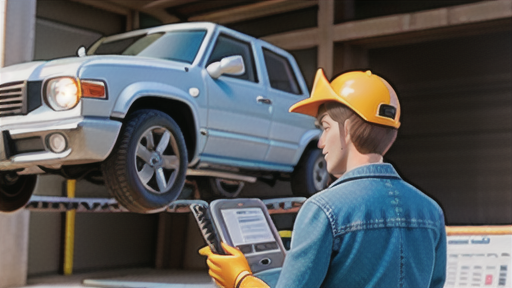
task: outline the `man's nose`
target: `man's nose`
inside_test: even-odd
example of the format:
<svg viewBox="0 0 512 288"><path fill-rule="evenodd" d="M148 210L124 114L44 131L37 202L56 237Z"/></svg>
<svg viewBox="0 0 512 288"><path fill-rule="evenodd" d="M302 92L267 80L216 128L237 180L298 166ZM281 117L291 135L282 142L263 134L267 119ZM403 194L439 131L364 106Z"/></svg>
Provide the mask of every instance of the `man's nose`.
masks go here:
<svg viewBox="0 0 512 288"><path fill-rule="evenodd" d="M322 133L317 145L318 148L323 149L325 145L324 142L324 133Z"/></svg>

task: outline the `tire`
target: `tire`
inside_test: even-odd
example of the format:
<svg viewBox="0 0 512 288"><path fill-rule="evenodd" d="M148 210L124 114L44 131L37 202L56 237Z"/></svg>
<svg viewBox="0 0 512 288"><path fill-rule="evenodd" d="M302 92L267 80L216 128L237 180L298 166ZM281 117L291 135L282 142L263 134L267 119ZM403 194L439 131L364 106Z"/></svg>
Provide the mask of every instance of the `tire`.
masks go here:
<svg viewBox="0 0 512 288"><path fill-rule="evenodd" d="M308 197L326 188L330 180L330 176L327 170L326 162L320 149L309 149L305 151L291 176L291 186L292 192L295 196Z"/></svg>
<svg viewBox="0 0 512 288"><path fill-rule="evenodd" d="M116 145L112 153L102 165L104 180L108 189L120 204L132 212L147 213L165 207L178 197L181 192L185 182L188 159L184 137L179 127L173 119L163 112L155 110L139 110L130 115L120 134Z"/></svg>
<svg viewBox="0 0 512 288"><path fill-rule="evenodd" d="M216 198L234 198L238 196L243 189L245 182L237 180L233 180L214 177L197 177L196 180L201 197L205 199Z"/></svg>
<svg viewBox="0 0 512 288"><path fill-rule="evenodd" d="M22 208L26 205L30 198L35 188L37 180L37 175L19 175L15 172L0 172L0 212L11 212Z"/></svg>

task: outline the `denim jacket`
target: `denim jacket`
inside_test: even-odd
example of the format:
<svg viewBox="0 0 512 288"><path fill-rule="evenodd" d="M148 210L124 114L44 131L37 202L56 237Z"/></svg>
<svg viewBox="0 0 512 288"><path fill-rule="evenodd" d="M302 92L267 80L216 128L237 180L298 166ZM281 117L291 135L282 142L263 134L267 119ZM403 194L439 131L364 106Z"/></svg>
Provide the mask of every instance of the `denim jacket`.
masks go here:
<svg viewBox="0 0 512 288"><path fill-rule="evenodd" d="M304 204L297 215L292 236L291 248L287 256L277 283L277 287L293 288L298 287L440 287L444 285L446 269L446 237L443 212L436 202L411 185L402 180L393 167L389 164L372 164L359 167L349 171L325 190L309 198Z"/></svg>

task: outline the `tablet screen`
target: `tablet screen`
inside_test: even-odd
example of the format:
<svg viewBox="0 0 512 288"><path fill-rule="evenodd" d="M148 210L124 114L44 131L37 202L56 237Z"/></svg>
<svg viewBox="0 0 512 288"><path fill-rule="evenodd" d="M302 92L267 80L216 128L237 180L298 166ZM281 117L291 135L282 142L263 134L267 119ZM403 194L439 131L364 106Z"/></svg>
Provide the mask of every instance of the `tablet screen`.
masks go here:
<svg viewBox="0 0 512 288"><path fill-rule="evenodd" d="M254 244L268 242L275 242L275 239L268 224L263 211L259 208L237 208L235 209L222 209L221 213L234 246L238 246L250 244Z"/></svg>

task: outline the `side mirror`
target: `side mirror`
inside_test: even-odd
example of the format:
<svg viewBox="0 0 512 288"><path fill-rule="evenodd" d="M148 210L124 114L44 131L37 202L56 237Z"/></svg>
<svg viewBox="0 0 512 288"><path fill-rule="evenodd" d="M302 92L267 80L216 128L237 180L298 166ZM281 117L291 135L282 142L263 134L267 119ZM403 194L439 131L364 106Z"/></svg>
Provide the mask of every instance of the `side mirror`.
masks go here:
<svg viewBox="0 0 512 288"><path fill-rule="evenodd" d="M80 46L77 51L77 56L80 57L85 57L86 55L86 50L85 46Z"/></svg>
<svg viewBox="0 0 512 288"><path fill-rule="evenodd" d="M237 75L241 75L245 73L245 68L242 56L238 55L233 56L225 57L218 62L214 62L207 66L207 71L211 77L215 79L219 78L222 74Z"/></svg>

